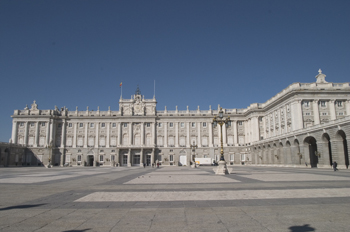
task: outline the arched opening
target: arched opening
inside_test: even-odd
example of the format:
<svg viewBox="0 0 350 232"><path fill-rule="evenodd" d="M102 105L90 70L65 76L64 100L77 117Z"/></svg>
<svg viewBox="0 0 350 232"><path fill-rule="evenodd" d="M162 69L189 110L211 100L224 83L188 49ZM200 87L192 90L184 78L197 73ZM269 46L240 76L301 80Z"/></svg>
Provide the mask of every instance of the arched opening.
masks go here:
<svg viewBox="0 0 350 232"><path fill-rule="evenodd" d="M179 161L178 165L181 166L187 166L187 155L186 151L182 150L180 152Z"/></svg>
<svg viewBox="0 0 350 232"><path fill-rule="evenodd" d="M87 158L86 163L87 161L87 166L94 166L94 154L93 150L91 150L87 153L87 157L85 158Z"/></svg>
<svg viewBox="0 0 350 232"><path fill-rule="evenodd" d="M310 164L312 168L313 168L317 167L318 161L317 148L316 139L313 137L311 136L307 136L304 141L305 145L307 145L309 149L308 148L309 152Z"/></svg>
<svg viewBox="0 0 350 232"><path fill-rule="evenodd" d="M339 158L344 157L344 163L347 169L348 169L349 165L348 145L347 143L346 136L345 132L343 130L339 130L336 134L336 138L342 142L341 146L339 146Z"/></svg>
<svg viewBox="0 0 350 232"><path fill-rule="evenodd" d="M332 152L331 145L330 136L326 133L322 135L322 139L326 145L326 148L328 152L329 161L329 165L332 166L333 161L332 156Z"/></svg>

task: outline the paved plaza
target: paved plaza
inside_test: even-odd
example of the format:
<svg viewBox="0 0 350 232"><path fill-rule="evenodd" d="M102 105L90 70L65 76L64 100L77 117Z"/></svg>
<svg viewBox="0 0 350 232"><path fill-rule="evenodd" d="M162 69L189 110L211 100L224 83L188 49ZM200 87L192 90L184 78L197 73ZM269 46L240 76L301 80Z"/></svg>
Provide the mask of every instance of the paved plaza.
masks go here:
<svg viewBox="0 0 350 232"><path fill-rule="evenodd" d="M95 168L79 167L57 167L48 169L36 167L20 168L0 168L0 231L76 231L211 231L288 231L292 232L319 231L350 231L350 170L342 170L335 172L331 169L292 168L245 166L233 166L233 173L225 176L215 176L212 167L201 167L194 169L187 167L140 168L112 167Z"/></svg>

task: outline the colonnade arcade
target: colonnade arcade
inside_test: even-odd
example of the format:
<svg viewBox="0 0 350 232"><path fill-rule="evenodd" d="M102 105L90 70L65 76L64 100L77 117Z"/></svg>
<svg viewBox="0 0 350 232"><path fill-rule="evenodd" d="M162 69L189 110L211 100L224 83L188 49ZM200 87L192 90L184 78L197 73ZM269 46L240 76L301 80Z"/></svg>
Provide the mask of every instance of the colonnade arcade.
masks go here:
<svg viewBox="0 0 350 232"><path fill-rule="evenodd" d="M252 164L263 165L299 166L302 165L314 167L331 167L333 162L336 161L339 168L349 168L349 149L348 145L350 142L350 138L346 134L344 130L338 128L327 131L323 130L318 132L310 133L283 139L284 140L272 141L254 145L252 149Z"/></svg>

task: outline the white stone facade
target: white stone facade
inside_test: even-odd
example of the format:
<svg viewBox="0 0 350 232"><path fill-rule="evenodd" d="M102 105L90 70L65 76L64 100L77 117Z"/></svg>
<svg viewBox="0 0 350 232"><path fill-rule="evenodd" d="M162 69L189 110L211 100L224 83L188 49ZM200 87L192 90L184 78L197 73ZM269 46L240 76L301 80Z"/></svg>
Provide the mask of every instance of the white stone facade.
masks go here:
<svg viewBox="0 0 350 232"><path fill-rule="evenodd" d="M132 99L119 99L119 111L102 111L98 110L70 111L66 108L49 110L40 110L34 100L30 110L27 106L24 110L15 110L13 117L12 143L25 145L35 157L40 156L44 164L50 161L53 165L94 166L140 166L144 163L150 165L158 162L164 165L189 165L192 153L190 145L194 143L199 147L195 150L197 158L211 158L218 160L220 149L220 127L212 128L212 121L219 109L200 110L199 105L196 110L169 110L156 110L156 99L144 99L138 88ZM324 167L336 159L340 166L346 167L349 165L348 148L350 133L350 83L329 83L325 81L325 76L320 69L315 83L294 83L264 103L255 103L244 109L223 109L225 117L229 116L232 122L231 126L222 128L225 159L229 164L288 165L304 165L308 163L312 166ZM317 159L311 155L318 151ZM305 144L309 145L311 150L305 149ZM298 142L298 148L292 149ZM322 159L327 154L328 158Z"/></svg>

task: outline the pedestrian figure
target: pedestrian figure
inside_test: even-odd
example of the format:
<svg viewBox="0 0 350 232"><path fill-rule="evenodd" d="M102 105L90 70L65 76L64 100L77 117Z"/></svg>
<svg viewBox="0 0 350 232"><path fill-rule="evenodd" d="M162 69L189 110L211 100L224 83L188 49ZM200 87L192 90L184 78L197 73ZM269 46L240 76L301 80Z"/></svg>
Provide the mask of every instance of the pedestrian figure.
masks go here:
<svg viewBox="0 0 350 232"><path fill-rule="evenodd" d="M144 162L143 165L144 169L146 165Z"/></svg>
<svg viewBox="0 0 350 232"><path fill-rule="evenodd" d="M159 168L159 163L157 163L157 168Z"/></svg>
<svg viewBox="0 0 350 232"><path fill-rule="evenodd" d="M333 163L333 170L335 171L339 170L337 168L337 162L335 160Z"/></svg>
<svg viewBox="0 0 350 232"><path fill-rule="evenodd" d="M152 169L154 167L154 163L152 163Z"/></svg>

